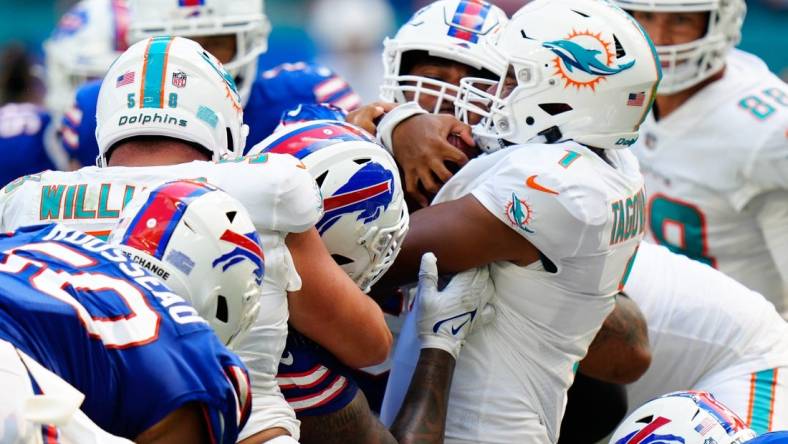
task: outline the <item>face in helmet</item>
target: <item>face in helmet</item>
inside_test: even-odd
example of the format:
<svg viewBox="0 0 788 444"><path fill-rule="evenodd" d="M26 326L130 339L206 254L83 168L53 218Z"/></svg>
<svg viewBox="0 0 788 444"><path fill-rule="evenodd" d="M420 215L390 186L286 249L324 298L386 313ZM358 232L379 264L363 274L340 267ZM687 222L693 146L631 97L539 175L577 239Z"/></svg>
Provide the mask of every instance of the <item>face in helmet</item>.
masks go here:
<svg viewBox="0 0 788 444"><path fill-rule="evenodd" d="M187 37L198 42L219 59L233 76L238 87L242 103L246 103L257 72L257 58L267 50L267 39L271 29L269 21L264 12L263 0L128 0L130 13L129 37L134 42L151 37L166 35Z"/></svg>
<svg viewBox="0 0 788 444"><path fill-rule="evenodd" d="M382 276L396 258L407 230L409 219L397 167L392 157L361 129L341 121L314 121L286 126L252 148L251 153L269 152L290 154L300 159L315 179L323 197L325 214L316 227L333 258L365 292Z"/></svg>
<svg viewBox="0 0 788 444"><path fill-rule="evenodd" d="M624 444L646 442L670 444L706 444L710 443L725 444L741 444L757 436L736 414L720 403L708 392L690 392L671 393L646 403L626 418L613 434L610 444Z"/></svg>
<svg viewBox="0 0 788 444"><path fill-rule="evenodd" d="M62 112L71 105L77 89L86 81L102 78L112 63L128 46L128 11L125 0L82 0L63 15L54 31L43 45L45 56L47 89L46 96L46 106L54 112Z"/></svg>
<svg viewBox="0 0 788 444"><path fill-rule="evenodd" d="M264 256L258 235L245 208L236 200L222 191L205 183L190 181L177 181L164 184L133 199L125 209L108 240L129 254L132 260L159 277L172 291L188 300L202 317L211 325L219 338L226 344L231 346L237 343L256 318L259 307L264 269Z"/></svg>
<svg viewBox="0 0 788 444"><path fill-rule="evenodd" d="M676 0L614 0L618 5L630 12L652 38L657 49L664 73L664 77L658 93L667 95L676 93L696 85L717 73L724 67L726 54L739 42L741 35L741 28L746 11L744 0L705 0L689 3Z"/></svg>
<svg viewBox="0 0 788 444"><path fill-rule="evenodd" d="M238 157L243 151L248 127L242 123L243 115L239 96L232 77L214 57L195 42L184 38L166 36L148 39L133 45L117 59L105 77L100 90L97 105L97 127L96 132L99 148L99 165L105 166L114 146L133 137L148 136L167 137L191 143L210 153L213 160Z"/></svg>
<svg viewBox="0 0 788 444"><path fill-rule="evenodd" d="M508 19L501 9L483 0L439 0L422 8L399 30L394 38L385 40L383 57L384 69L384 82L381 88L381 98L386 101L401 103L415 101L425 110L435 113L452 113L460 78L469 77L490 76L488 70L491 62L481 43L486 40L494 38Z"/></svg>
<svg viewBox="0 0 788 444"><path fill-rule="evenodd" d="M629 15L605 0L535 0L519 10L501 32L498 40L486 44L491 59L497 60L493 71L499 79L467 78L461 81L460 97L456 101L457 117L474 126L474 134L481 149L492 152L507 145L533 142L550 143L570 139L588 146L605 149L626 148L637 140L639 126L650 108L661 73L656 54L649 38Z"/></svg>

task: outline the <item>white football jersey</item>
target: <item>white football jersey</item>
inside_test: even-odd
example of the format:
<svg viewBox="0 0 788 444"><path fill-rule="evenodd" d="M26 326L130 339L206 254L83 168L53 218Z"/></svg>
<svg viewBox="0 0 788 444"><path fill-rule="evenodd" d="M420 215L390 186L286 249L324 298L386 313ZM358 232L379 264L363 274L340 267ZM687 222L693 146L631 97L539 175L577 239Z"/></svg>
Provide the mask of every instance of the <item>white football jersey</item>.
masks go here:
<svg viewBox="0 0 788 444"><path fill-rule="evenodd" d="M287 292L300 289L301 282L285 243L287 233L303 232L314 226L322 215L322 199L316 184L301 162L289 155L275 154L262 154L227 162L196 161L184 164L147 167L88 167L72 172L47 171L18 179L0 191L0 230L11 231L21 226L58 222L104 238L109 234L124 207L140 190L178 179L204 180L220 188L240 201L248 211L260 237L265 257L265 271L260 313L248 334L234 350L248 366L252 382L253 406L251 415L241 437L273 426L284 427L297 437L299 424L279 391L275 377L287 334Z"/></svg>
<svg viewBox="0 0 788 444"><path fill-rule="evenodd" d="M651 113L641 127L639 141L631 148L640 161L649 202L647 239L668 246L671 250L711 265L762 294L781 308L783 295L783 282L755 219L755 210L747 205L755 196L771 190L788 190L788 88L756 57L740 51L733 51L728 58L724 77L705 87L667 117L656 121Z"/></svg>
<svg viewBox="0 0 788 444"><path fill-rule="evenodd" d="M746 376L762 370L788 366L788 325L764 297L708 266L671 252L667 248L643 242L640 247L624 291L639 306L647 322L652 358L651 366L639 380L627 387L630 409L633 410L649 400L672 391L694 389L715 381L724 381L733 377Z"/></svg>
<svg viewBox="0 0 788 444"><path fill-rule="evenodd" d="M491 263L491 276L496 288L496 318L490 324L480 327L469 336L457 363L450 398L446 436L448 442L556 442L568 390L577 366L602 323L613 307L614 299L644 230L645 202L642 179L634 156L626 150L606 152L610 165L589 149L572 141L549 145L536 144L511 147L473 160L457 173L436 196L435 203L456 199L470 193L492 214L531 243L544 255L545 259L525 267L506 262ZM538 441L532 427L524 425L525 420L542 428L542 439Z"/></svg>

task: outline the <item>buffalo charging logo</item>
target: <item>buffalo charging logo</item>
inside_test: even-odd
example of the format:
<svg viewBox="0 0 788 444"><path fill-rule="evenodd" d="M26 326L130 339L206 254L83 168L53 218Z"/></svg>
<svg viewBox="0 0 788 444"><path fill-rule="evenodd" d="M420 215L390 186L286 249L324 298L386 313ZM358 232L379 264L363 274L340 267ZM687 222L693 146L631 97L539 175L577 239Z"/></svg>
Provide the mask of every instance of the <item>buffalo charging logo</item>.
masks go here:
<svg viewBox="0 0 788 444"><path fill-rule="evenodd" d="M557 55L553 61L556 70L554 74L559 76L564 82L564 88L574 87L579 90L583 88L589 88L595 92L598 84L608 76L615 75L630 68L636 64L634 60L620 64L616 63L616 52L614 43L605 41L600 33L593 33L589 31L578 32L573 30L565 39L546 42L542 45Z"/></svg>

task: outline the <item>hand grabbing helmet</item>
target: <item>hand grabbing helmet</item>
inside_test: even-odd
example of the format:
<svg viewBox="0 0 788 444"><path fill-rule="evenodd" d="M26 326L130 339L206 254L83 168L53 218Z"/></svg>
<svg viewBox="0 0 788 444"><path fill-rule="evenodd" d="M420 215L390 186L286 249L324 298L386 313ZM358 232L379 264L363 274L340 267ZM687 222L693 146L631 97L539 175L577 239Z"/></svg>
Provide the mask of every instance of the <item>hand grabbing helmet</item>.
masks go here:
<svg viewBox="0 0 788 444"><path fill-rule="evenodd" d="M115 61L102 82L97 104L97 126L96 133L99 149L98 165L105 166L107 152L118 142L136 136L163 136L195 143L212 153L213 160L238 157L243 151L248 127L244 125L240 101L233 79L216 59L195 42L184 38L167 36L153 38L134 44Z"/></svg>
<svg viewBox="0 0 788 444"><path fill-rule="evenodd" d="M612 0L622 8L629 11L646 11L658 13L697 12L709 12L705 36L691 42L681 44L656 46L664 72L664 77L659 87L659 94L671 94L694 86L720 71L724 66L727 53L741 40L741 29L746 12L745 0L701 0L690 2L679 0Z"/></svg>
<svg viewBox="0 0 788 444"><path fill-rule="evenodd" d="M128 24L128 13L125 0L82 0L65 13L49 38L43 44L46 68L46 106L54 112L63 112L72 102L77 89L86 81L103 77L105 73L112 63L128 46L127 34Z"/></svg>
<svg viewBox="0 0 788 444"><path fill-rule="evenodd" d="M741 444L757 436L738 416L716 400L709 392L674 392L648 402L636 410L626 418L614 433L609 444L622 444L646 442L697 444L715 443L720 444Z"/></svg>
<svg viewBox="0 0 788 444"><path fill-rule="evenodd" d="M129 0L130 16L130 38L135 42L146 38L164 35L187 37L197 37L231 35L235 35L235 56L225 64L226 69L235 77L243 103L247 100L257 72L257 58L267 50L267 40L271 27L268 19L264 13L263 0Z"/></svg>
<svg viewBox="0 0 788 444"><path fill-rule="evenodd" d="M397 167L392 157L362 130L345 122L333 121L313 121L286 126L252 148L251 153L270 152L292 154L304 163L319 185L324 204L324 215L316 227L333 258L366 293L395 260L408 227L409 218Z"/></svg>
<svg viewBox="0 0 788 444"><path fill-rule="evenodd" d="M483 0L438 0L420 9L397 33L394 38L384 40L383 64L384 68L384 82L381 88L381 99L389 102L406 103L405 93L415 93L413 100L417 102L420 94L432 95L438 98L434 109L429 111L438 113L444 101L452 102L457 96L458 87L445 82L425 77L409 75L402 72L403 60L410 51L424 51L430 55L464 64L479 70L489 70L493 63L481 43L487 39L493 38L508 20L506 14L499 8Z"/></svg>
<svg viewBox="0 0 788 444"><path fill-rule="evenodd" d="M496 81L478 78L462 79L460 97L456 103L458 118L474 125L473 116L481 116L481 121L473 130L481 148L490 151L504 146L503 141L518 144L536 141L549 143L570 139L589 146L606 149L629 147L638 138L638 128L650 108L660 76L660 67L650 39L629 15L605 0L535 0L519 10L500 34L496 44L487 43L488 50L499 59L495 72L501 79Z"/></svg>
<svg viewBox="0 0 788 444"><path fill-rule="evenodd" d="M258 235L246 210L236 199L208 184L192 181L176 181L164 184L133 199L124 210L118 223L111 233L109 241L131 255L132 259L148 270L153 270L172 291L188 300L202 317L207 320L222 341L231 346L237 343L257 317L264 269L264 256Z"/></svg>

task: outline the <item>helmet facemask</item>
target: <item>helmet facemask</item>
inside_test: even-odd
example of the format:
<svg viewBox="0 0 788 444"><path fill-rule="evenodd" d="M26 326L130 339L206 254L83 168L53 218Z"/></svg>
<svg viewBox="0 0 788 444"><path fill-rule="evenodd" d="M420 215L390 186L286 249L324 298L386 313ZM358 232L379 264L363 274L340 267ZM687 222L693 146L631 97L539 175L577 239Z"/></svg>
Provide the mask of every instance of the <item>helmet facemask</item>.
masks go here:
<svg viewBox="0 0 788 444"><path fill-rule="evenodd" d="M667 0L644 1L640 0L616 0L617 4L624 9L633 12L640 11L658 13L683 13L704 12L708 15L703 36L690 42L670 45L655 45L662 65L663 77L658 90L659 95L670 95L691 88L723 70L728 52L740 41L742 25L746 11L746 4L741 0L703 0L690 4Z"/></svg>

